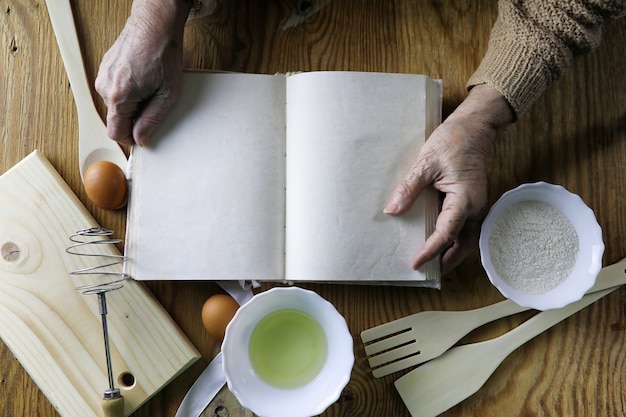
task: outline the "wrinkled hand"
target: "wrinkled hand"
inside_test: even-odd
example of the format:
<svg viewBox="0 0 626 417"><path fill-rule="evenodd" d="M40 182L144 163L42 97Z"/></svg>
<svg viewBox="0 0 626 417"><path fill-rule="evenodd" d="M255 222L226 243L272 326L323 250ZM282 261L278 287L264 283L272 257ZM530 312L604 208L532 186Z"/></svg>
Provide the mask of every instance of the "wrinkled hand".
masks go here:
<svg viewBox="0 0 626 417"><path fill-rule="evenodd" d="M411 264L416 269L442 253L442 274L446 273L460 263L474 245L479 234L484 209L486 205L488 180L487 175L490 153L499 130L514 121L514 114L505 98L488 85L480 85L473 88L466 99L431 135L423 146L408 173L398 185L384 211L391 215L399 215L407 211L415 200L425 188L432 184L434 188L445 194L441 212L437 219L435 231L415 254Z"/></svg>
<svg viewBox="0 0 626 417"><path fill-rule="evenodd" d="M138 0L133 3L131 14L122 32L114 44L103 58L95 84L96 90L102 97L108 108L107 119L107 134L112 139L126 145L138 144L143 145L148 144L152 135L179 94L182 68L183 32L187 14L191 5L190 1L176 4L154 0Z"/></svg>

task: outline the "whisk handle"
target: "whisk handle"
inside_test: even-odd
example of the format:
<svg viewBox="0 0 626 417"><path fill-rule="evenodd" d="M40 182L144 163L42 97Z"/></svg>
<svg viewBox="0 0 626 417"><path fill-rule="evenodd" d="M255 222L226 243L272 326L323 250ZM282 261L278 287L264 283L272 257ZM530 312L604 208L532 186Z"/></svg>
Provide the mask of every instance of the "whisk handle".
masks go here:
<svg viewBox="0 0 626 417"><path fill-rule="evenodd" d="M124 398L120 396L121 397L109 399L105 398L102 401L102 408L104 412L105 417L124 417Z"/></svg>

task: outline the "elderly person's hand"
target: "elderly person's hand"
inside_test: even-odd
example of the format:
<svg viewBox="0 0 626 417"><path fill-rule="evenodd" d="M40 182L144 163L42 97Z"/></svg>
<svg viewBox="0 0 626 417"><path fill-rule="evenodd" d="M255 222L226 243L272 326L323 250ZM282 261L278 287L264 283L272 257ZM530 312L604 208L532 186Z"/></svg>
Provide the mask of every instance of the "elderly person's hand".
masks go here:
<svg viewBox="0 0 626 417"><path fill-rule="evenodd" d="M110 138L126 145L136 144L145 146L150 140L151 136L179 94L182 67L183 35L185 22L192 3L188 0L163 1L159 0L136 0L133 4L131 13L122 32L114 44L103 58L95 84L97 92L102 96L108 108L107 119L107 133Z"/></svg>
<svg viewBox="0 0 626 417"><path fill-rule="evenodd" d="M478 85L471 90L468 96L459 106L429 137L408 173L396 188L384 211L391 215L399 215L407 211L415 200L426 187L432 184L434 188L445 194L442 209L436 223L436 229L414 256L412 264L415 269L442 253L442 273L446 273L461 262L477 241L487 199L487 175L490 153L498 131L514 121L514 112L504 97L489 85Z"/></svg>

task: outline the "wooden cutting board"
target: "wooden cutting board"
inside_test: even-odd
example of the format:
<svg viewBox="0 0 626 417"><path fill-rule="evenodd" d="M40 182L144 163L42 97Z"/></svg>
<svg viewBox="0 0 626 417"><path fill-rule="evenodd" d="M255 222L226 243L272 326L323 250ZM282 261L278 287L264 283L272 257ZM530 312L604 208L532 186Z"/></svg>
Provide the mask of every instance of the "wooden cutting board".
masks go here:
<svg viewBox="0 0 626 417"><path fill-rule="evenodd" d="M102 416L101 397L108 384L102 329L96 296L89 296L75 290L77 286L94 283L103 277L69 275L70 271L98 264L99 258L71 255L66 252L70 236L80 229L97 226L96 222L43 155L36 150L0 177L0 336L62 417L79 417ZM107 297L111 355L116 384L125 398L125 415L129 415L201 356L164 310L141 283L128 280L120 290L108 293ZM120 254L113 245L99 245L95 252Z"/></svg>

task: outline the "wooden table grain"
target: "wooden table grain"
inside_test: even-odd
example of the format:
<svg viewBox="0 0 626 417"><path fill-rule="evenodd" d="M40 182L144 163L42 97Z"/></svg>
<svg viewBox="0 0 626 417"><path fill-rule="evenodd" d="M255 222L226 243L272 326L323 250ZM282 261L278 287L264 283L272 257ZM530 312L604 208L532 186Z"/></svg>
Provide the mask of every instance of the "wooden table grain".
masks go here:
<svg viewBox="0 0 626 417"><path fill-rule="evenodd" d="M464 84L482 58L497 10L495 1L463 1L373 0L367 1L221 0L211 15L189 22L186 29L184 67L258 73L322 70L351 70L423 73L444 80L444 115L449 113L466 94ZM489 199L492 204L501 193L522 183L540 180L560 184L580 196L594 210L602 228L606 247L603 263L608 265L626 257L626 209L625 204L626 164L626 21L617 21L606 27L601 48L577 60L569 72L551 87L532 109L499 137L490 169ZM479 392L443 415L447 416L616 416L625 414L626 358L625 290L620 289L536 338L512 354ZM124 236L125 212L100 210L88 201L80 181L77 157L77 118L74 101L43 0L2 0L0 11L2 56L0 67L1 174L37 148L44 153L100 224ZM335 304L347 320L354 337L356 360L350 382L337 402L322 415L340 417L409 416L392 383L402 372L377 380L370 375L359 336L363 329L422 310L459 310L483 306L503 298L488 282L475 251L454 271L444 278L442 290L307 284ZM136 417L172 417L186 391L220 346L203 331L199 312L204 299L218 290L214 284L205 282L153 282L148 287L201 352L204 358L132 415ZM93 84L101 58L122 28L130 11L131 1L72 0L72 4L88 78ZM7 417L59 416L6 346L0 342L0 415ZM468 335L462 342L478 341L500 334L520 323L528 315L520 315L493 323ZM231 415L246 415L225 399ZM95 102L103 117L106 109L94 92ZM206 409L205 416L215 416L215 409Z"/></svg>

